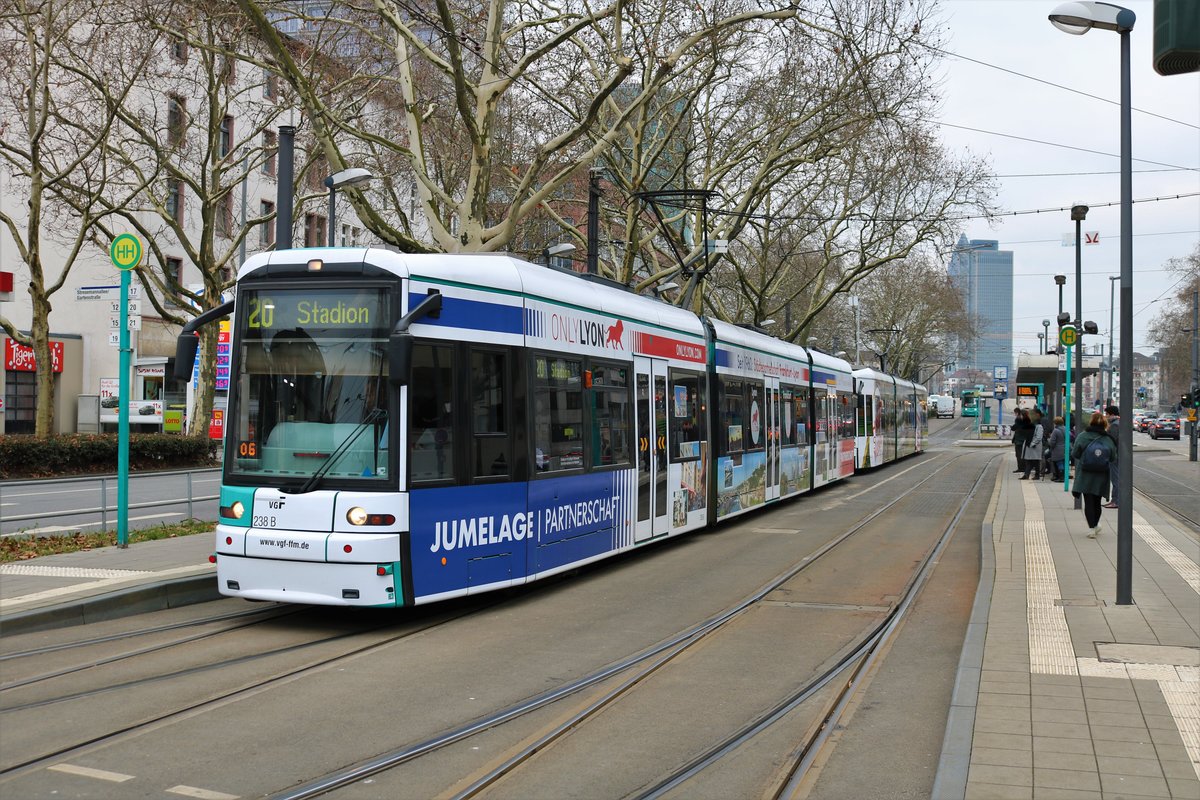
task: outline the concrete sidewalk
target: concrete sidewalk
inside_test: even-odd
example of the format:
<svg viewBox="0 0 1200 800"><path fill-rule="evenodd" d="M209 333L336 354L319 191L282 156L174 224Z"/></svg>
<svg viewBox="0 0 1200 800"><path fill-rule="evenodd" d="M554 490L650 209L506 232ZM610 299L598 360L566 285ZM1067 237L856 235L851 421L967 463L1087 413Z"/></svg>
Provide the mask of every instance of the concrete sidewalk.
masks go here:
<svg viewBox="0 0 1200 800"><path fill-rule="evenodd" d="M935 798L1096 798L1200 798L1200 533L1135 493L1132 605L1116 606L1116 511L1105 510L1098 539L1088 539L1085 518L1061 483L1022 481L1002 467L983 533L983 570L955 688L934 794Z"/></svg>
<svg viewBox="0 0 1200 800"><path fill-rule="evenodd" d="M215 546L211 532L197 535L135 543L124 549L113 547L40 557L26 562L0 563L0 634L8 635L84 623L217 599L215 565L207 561Z"/></svg>

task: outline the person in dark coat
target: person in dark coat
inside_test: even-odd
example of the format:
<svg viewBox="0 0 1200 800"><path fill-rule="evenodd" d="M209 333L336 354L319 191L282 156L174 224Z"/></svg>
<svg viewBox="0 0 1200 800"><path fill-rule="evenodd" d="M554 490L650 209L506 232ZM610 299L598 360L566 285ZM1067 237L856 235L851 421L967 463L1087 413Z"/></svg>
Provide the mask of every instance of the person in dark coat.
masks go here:
<svg viewBox="0 0 1200 800"><path fill-rule="evenodd" d="M1114 405L1109 405L1105 409L1108 425L1108 434L1115 446L1119 441L1120 417L1119 408ZM1118 501L1119 483L1115 458L1110 467L1111 500L1104 507L1114 509L1118 508Z"/></svg>
<svg viewBox="0 0 1200 800"><path fill-rule="evenodd" d="M1053 419L1054 427L1047 446L1049 453L1048 457L1053 474L1053 481L1058 482L1063 480L1066 437L1065 421L1063 417L1057 416Z"/></svg>
<svg viewBox="0 0 1200 800"><path fill-rule="evenodd" d="M1091 447L1101 447L1108 451L1109 465L1115 464L1118 457L1117 448L1107 432L1108 424L1105 415L1096 411L1092 416L1087 429L1081 434L1072 447L1071 455L1076 465L1075 477L1072 486L1072 494L1077 497L1082 495L1085 518L1090 529L1087 538L1096 538L1100 532L1100 520L1102 513L1102 500L1108 498L1110 487L1108 471L1092 471L1084 468L1084 453Z"/></svg>
<svg viewBox="0 0 1200 800"><path fill-rule="evenodd" d="M1034 433L1034 426L1029 418L1028 412L1023 409L1017 409L1012 429L1012 436L1017 462L1017 468L1014 473L1025 472L1024 452Z"/></svg>

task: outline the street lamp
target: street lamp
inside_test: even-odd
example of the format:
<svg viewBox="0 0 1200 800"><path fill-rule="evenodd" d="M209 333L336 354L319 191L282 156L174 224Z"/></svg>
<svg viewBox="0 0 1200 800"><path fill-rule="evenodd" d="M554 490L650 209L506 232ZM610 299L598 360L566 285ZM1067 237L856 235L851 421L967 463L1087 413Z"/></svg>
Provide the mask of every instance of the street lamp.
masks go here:
<svg viewBox="0 0 1200 800"><path fill-rule="evenodd" d="M546 266L551 266L551 258L571 252L576 249L574 243L559 243L543 249L543 258Z"/></svg>
<svg viewBox="0 0 1200 800"><path fill-rule="evenodd" d="M886 347L880 351L876 351L880 359L880 372L886 373L886 356L888 349ZM898 334L902 332L895 328L890 328L886 329L869 329L865 332L869 334L880 333ZM888 336L888 341L890 345L891 337Z"/></svg>
<svg viewBox="0 0 1200 800"><path fill-rule="evenodd" d="M1076 306L1074 323L1077 327L1082 324L1082 282L1081 259L1081 224L1086 218L1089 207L1081 203L1075 203L1071 209L1071 218L1075 223L1075 265L1076 287ZM1083 431L1086 426L1083 417L1082 376L1083 350L1082 343L1075 348L1076 361L1075 368L1076 430Z"/></svg>
<svg viewBox="0 0 1200 800"><path fill-rule="evenodd" d="M1050 341L1049 338L1048 329L1050 325L1050 320L1045 318L1042 322L1044 329L1044 337L1046 344L1046 348L1045 353L1048 354Z"/></svg>
<svg viewBox="0 0 1200 800"><path fill-rule="evenodd" d="M1107 366L1106 370L1108 383L1107 391L1105 394L1105 401L1106 405L1111 404L1113 392L1112 378L1113 374L1112 365L1114 352L1113 345L1114 316L1114 303L1115 281L1119 280L1121 276L1110 276L1110 321L1108 351Z"/></svg>
<svg viewBox="0 0 1200 800"><path fill-rule="evenodd" d="M1045 340L1047 333L1038 333L1037 335L1039 340L1039 355L1043 355L1044 353Z"/></svg>
<svg viewBox="0 0 1200 800"><path fill-rule="evenodd" d="M1121 302L1120 372L1122 376L1119 405L1132 420L1133 383L1132 192L1130 42L1129 34L1134 27L1136 16L1132 10L1107 3L1079 0L1059 5L1048 17L1056 28L1074 35L1082 35L1093 27L1118 33L1120 37L1121 102L1120 107L1121 148L1120 152L1121 216L1120 270ZM1119 426L1118 443L1118 519L1116 604L1132 605L1132 427L1129 421Z"/></svg>
<svg viewBox="0 0 1200 800"><path fill-rule="evenodd" d="M335 217L336 209L335 202L337 189L344 187L365 184L375 177L367 170L362 168L349 168L333 174L324 179L324 185L329 189L328 232L327 243L331 248L335 243Z"/></svg>

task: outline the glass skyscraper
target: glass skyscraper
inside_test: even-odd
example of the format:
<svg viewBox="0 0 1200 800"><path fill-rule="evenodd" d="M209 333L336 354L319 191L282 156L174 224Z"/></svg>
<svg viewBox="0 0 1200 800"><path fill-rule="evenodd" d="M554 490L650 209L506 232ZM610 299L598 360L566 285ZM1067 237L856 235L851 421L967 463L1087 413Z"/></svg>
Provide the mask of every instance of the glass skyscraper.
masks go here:
<svg viewBox="0 0 1200 800"><path fill-rule="evenodd" d="M959 342L957 368L982 370L990 374L996 366L1007 366L1010 380L1015 376L1012 367L1013 333L1013 268L1012 251L1001 251L996 240L968 240L963 234L951 256L948 272L954 286L958 289L975 330L974 339Z"/></svg>

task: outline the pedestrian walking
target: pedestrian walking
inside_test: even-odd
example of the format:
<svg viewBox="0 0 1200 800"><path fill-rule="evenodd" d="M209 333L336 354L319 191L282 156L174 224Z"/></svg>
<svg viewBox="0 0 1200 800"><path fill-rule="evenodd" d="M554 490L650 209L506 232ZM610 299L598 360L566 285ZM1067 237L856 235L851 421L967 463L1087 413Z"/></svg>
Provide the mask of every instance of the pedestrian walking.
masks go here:
<svg viewBox="0 0 1200 800"><path fill-rule="evenodd" d="M1108 424L1108 434L1114 443L1114 447L1118 446L1119 440L1120 417L1119 408L1114 405L1110 405L1105 408ZM1115 459L1110 466L1109 480L1111 485L1111 499L1104 508L1117 509L1118 505L1119 478Z"/></svg>
<svg viewBox="0 0 1200 800"><path fill-rule="evenodd" d="M1024 451L1033 435L1034 427L1029 418L1028 412L1024 409L1017 409L1012 429L1012 440L1017 461L1017 468L1012 472L1019 473L1025 472L1024 457Z"/></svg>
<svg viewBox="0 0 1200 800"><path fill-rule="evenodd" d="M1085 519L1089 528L1088 538L1096 538L1100 532L1100 521L1103 507L1102 500L1108 498L1110 489L1109 468L1116 464L1118 456L1116 446L1108 434L1108 423L1104 413L1094 412L1088 426L1072 447L1071 455L1076 465L1075 477L1072 486L1072 494L1077 497L1082 496Z"/></svg>
<svg viewBox="0 0 1200 800"><path fill-rule="evenodd" d="M1060 416L1056 416L1053 421L1054 427L1047 448L1049 461L1055 483L1063 479L1066 438L1066 431L1064 419Z"/></svg>

